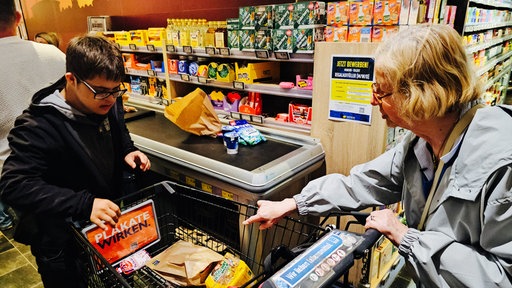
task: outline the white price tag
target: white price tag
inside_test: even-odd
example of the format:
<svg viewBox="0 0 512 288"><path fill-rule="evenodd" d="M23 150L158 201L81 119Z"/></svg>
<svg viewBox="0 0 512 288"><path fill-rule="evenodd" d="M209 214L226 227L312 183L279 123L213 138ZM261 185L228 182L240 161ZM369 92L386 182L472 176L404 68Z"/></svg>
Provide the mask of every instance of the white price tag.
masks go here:
<svg viewBox="0 0 512 288"><path fill-rule="evenodd" d="M183 49L184 53L193 53L193 49L192 46L183 46Z"/></svg>
<svg viewBox="0 0 512 288"><path fill-rule="evenodd" d="M258 58L268 59L269 57L269 51L267 50L256 50L255 52L255 56Z"/></svg>
<svg viewBox="0 0 512 288"><path fill-rule="evenodd" d="M236 89L239 89L244 90L245 88L245 83L243 82L238 81L234 81L233 83L233 87Z"/></svg>
<svg viewBox="0 0 512 288"><path fill-rule="evenodd" d="M228 48L219 48L219 54L223 56L230 56L230 49Z"/></svg>
<svg viewBox="0 0 512 288"><path fill-rule="evenodd" d="M274 52L275 58L277 59L286 60L290 59L290 56L288 52Z"/></svg>
<svg viewBox="0 0 512 288"><path fill-rule="evenodd" d="M175 53L176 51L176 47L173 45L167 45L166 48L167 52L171 53Z"/></svg>
<svg viewBox="0 0 512 288"><path fill-rule="evenodd" d="M216 54L216 50L215 47L206 47L205 49L206 53L210 55L214 55Z"/></svg>

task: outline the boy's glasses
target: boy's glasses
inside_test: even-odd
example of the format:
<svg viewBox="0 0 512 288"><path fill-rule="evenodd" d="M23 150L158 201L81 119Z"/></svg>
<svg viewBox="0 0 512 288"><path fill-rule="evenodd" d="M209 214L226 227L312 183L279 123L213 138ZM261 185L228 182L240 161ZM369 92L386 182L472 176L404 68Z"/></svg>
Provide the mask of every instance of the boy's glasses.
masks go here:
<svg viewBox="0 0 512 288"><path fill-rule="evenodd" d="M97 92L93 87L84 80L82 80L78 77L75 74L75 77L87 87L94 95L94 99L101 100L105 99L113 95L114 99L122 96L127 90L128 89L121 89L113 91L101 91Z"/></svg>

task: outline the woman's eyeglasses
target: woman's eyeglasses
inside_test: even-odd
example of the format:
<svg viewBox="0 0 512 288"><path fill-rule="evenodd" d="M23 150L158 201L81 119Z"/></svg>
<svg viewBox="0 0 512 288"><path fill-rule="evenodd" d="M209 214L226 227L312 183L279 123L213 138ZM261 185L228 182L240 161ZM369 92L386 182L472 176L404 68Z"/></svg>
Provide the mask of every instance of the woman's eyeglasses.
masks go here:
<svg viewBox="0 0 512 288"><path fill-rule="evenodd" d="M384 102L381 100L392 95L394 93L392 92L386 93L382 93L381 89L380 91L380 86L378 83L374 82L373 84L372 82L372 92L373 96L377 101L380 105L381 104Z"/></svg>
<svg viewBox="0 0 512 288"><path fill-rule="evenodd" d="M121 97L127 90L128 89L121 89L113 91L102 91L98 92L93 88L86 81L81 79L75 75L75 77L87 87L94 95L94 99L101 100L105 99L111 96L115 98Z"/></svg>

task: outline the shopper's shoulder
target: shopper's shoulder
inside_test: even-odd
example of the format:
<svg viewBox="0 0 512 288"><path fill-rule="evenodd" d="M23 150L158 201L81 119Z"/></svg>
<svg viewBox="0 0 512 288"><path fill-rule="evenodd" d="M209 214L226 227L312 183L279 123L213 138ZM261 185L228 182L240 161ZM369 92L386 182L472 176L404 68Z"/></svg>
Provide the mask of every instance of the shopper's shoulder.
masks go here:
<svg viewBox="0 0 512 288"><path fill-rule="evenodd" d="M62 118L56 113L50 109L47 109L35 111L30 108L26 110L16 119L13 131L15 134L20 133L26 135L39 135L48 133L51 131L57 131L62 128L63 123Z"/></svg>
<svg viewBox="0 0 512 288"><path fill-rule="evenodd" d="M510 133L510 128L512 125L512 115L508 114L506 111L512 112L511 106L490 106L478 110L469 127L465 137L470 139L474 149L481 147L488 151L495 151L496 154L507 153L512 153L512 146L508 143L512 143L512 133Z"/></svg>
<svg viewBox="0 0 512 288"><path fill-rule="evenodd" d="M21 55L25 58L39 58L42 60L50 58L51 59L65 61L65 54L61 50L56 47L52 45L45 44L39 43L32 41L20 39L17 37L7 37L5 38L0 38L0 52L2 53L1 57L10 57L21 56Z"/></svg>
<svg viewBox="0 0 512 288"><path fill-rule="evenodd" d="M58 48L53 45L38 43L31 41L26 41L32 46L34 50L38 54L57 58L61 59L65 59L65 54Z"/></svg>
<svg viewBox="0 0 512 288"><path fill-rule="evenodd" d="M501 127L505 125L510 125L506 128L509 128L512 123L512 105L499 105L495 106L488 106L478 110L476 114L474 119L476 124L482 127L492 127L497 128Z"/></svg>

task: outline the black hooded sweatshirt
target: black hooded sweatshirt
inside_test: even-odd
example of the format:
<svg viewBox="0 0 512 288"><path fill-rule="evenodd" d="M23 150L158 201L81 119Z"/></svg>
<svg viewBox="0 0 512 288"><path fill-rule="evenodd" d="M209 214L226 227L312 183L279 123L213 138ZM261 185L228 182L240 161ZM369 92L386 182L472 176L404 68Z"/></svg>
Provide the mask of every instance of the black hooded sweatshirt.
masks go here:
<svg viewBox="0 0 512 288"><path fill-rule="evenodd" d="M18 117L8 137L11 153L5 162L0 180L0 192L3 201L13 207L21 217L15 233L15 240L31 245L60 248L69 243L71 236L66 219L86 220L90 218L94 198L117 199L123 195L123 171L130 168L124 163L124 157L129 153L136 150L124 122L121 96L106 116L94 115L86 115L69 106L58 93L67 85L64 76L56 83L35 93L29 108Z"/></svg>

